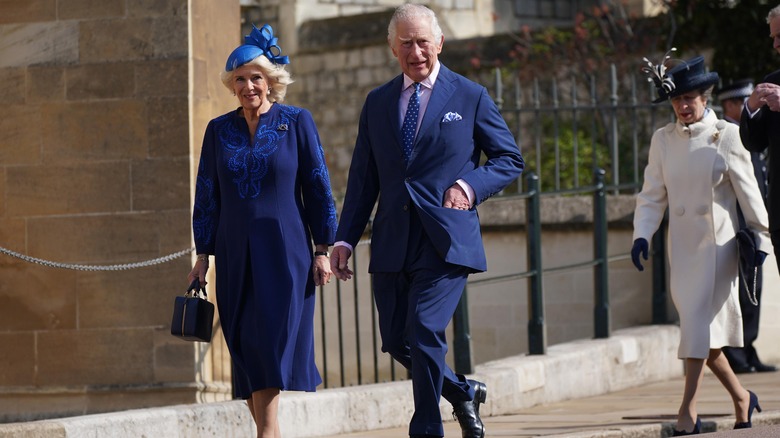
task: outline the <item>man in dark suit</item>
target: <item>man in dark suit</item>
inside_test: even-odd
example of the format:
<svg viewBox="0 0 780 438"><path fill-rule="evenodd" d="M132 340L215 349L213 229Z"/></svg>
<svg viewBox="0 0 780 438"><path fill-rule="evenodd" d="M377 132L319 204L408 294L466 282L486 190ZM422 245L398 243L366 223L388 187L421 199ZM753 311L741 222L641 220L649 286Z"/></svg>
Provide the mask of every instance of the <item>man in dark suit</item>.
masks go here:
<svg viewBox="0 0 780 438"><path fill-rule="evenodd" d="M373 222L370 265L383 349L411 372L415 410L408 430L411 437L443 437L443 428L439 405L440 397L447 399L453 406L465 437L484 437L484 427L479 416L479 405L485 401L487 392L485 384L455 374L445 363L446 346L445 331L458 303L470 273L485 271L487 267L476 206L518 178L525 164L512 135L485 88L449 70L438 61L444 39L435 14L423 5L404 4L395 11L388 28L388 41L403 73L368 94L360 116L359 129L348 177L347 189L331 261L333 271L340 280L348 280L352 274L347 262L364 231L375 204L379 200ZM480 166L481 153L487 157L487 162Z"/></svg>
<svg viewBox="0 0 780 438"><path fill-rule="evenodd" d="M739 279L739 300L742 317L744 347L724 347L723 351L735 373L769 372L776 371L776 367L762 363L753 344L758 337L760 310L760 306L755 304L754 301L760 304L762 288L762 266L757 266L755 272L744 272L741 265ZM738 124L746 101L753 91L754 87L752 79L744 79L736 81L717 90L717 95L723 110L724 119L732 123ZM767 191L766 176L766 162L762 152L750 152L754 173L762 196L766 202ZM741 210L737 210L741 228L745 225ZM755 285L752 283L755 276Z"/></svg>
<svg viewBox="0 0 780 438"><path fill-rule="evenodd" d="M780 267L780 181L780 163L780 69L766 76L763 82L757 85L747 101L741 115L740 128L740 137L745 147L752 152L761 152L765 150L769 161L768 178L768 199L769 229L778 267ZM776 6L769 12L767 19L774 48L780 53L780 6Z"/></svg>

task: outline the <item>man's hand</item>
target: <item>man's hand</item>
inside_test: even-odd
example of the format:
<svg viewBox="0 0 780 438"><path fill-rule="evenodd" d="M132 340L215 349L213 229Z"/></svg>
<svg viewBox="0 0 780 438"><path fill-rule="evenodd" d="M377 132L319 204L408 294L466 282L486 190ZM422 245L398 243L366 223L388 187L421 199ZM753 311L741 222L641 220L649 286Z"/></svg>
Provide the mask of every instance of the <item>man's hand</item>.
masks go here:
<svg viewBox="0 0 780 438"><path fill-rule="evenodd" d="M464 189L457 183L451 186L445 193L444 198L443 207L461 210L470 210L470 203Z"/></svg>
<svg viewBox="0 0 780 438"><path fill-rule="evenodd" d="M757 85L753 92L749 98L747 104L748 109L752 112L758 110L761 106L766 105L773 111L780 111L780 86L772 83L762 83Z"/></svg>
<svg viewBox="0 0 780 438"><path fill-rule="evenodd" d="M345 246L335 246L332 251L330 261L333 274L339 279L343 281L351 279L353 273L348 266L348 262L352 252Z"/></svg>

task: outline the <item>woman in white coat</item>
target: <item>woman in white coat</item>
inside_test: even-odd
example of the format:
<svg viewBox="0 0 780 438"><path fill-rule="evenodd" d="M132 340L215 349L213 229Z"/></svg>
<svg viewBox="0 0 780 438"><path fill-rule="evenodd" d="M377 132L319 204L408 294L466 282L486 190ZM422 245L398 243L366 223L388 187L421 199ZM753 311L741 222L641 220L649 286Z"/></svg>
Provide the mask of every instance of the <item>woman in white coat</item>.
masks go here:
<svg viewBox="0 0 780 438"><path fill-rule="evenodd" d="M767 228L768 218L753 171L749 153L741 143L737 126L719 119L707 104L713 85L718 82L717 72L705 72L703 58L698 57L678 64L667 72L663 64L644 69L655 83L659 96L655 103L670 99L677 120L656 131L652 137L642 191L638 194L634 220L632 259L637 268L643 270L639 255L647 259L648 241L656 231L669 207L668 255L670 266L670 286L672 298L679 315L681 336L678 355L686 364L685 387L674 436L698 434L701 428L696 402L705 362L729 393L734 403L736 420L735 428L750 428L753 409L761 410L756 395L742 387L721 350L725 346L743 346L741 315L738 298L737 201L741 207L748 226L758 238L760 254L756 263L762 263L771 246Z"/></svg>

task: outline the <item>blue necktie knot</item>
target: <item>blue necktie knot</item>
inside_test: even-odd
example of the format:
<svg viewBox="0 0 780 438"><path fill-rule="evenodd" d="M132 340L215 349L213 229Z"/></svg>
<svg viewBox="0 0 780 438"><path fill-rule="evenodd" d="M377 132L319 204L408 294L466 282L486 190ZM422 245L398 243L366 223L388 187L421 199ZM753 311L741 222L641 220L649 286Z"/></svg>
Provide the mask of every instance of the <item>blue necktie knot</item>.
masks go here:
<svg viewBox="0 0 780 438"><path fill-rule="evenodd" d="M403 145L404 158L407 162L411 155L415 139L420 105L419 96L421 83L413 83L414 90L410 97L401 130L401 134Z"/></svg>

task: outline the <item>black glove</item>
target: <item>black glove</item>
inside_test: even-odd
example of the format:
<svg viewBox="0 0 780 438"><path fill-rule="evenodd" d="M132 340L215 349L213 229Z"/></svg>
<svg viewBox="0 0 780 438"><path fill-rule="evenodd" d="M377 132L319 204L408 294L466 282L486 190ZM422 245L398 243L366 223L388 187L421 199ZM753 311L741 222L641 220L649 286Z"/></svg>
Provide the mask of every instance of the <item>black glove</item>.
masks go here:
<svg viewBox="0 0 780 438"><path fill-rule="evenodd" d="M639 238L634 241L631 253L632 262L639 271L645 270L641 263L640 258L640 253L646 261L648 258L648 243L646 239L642 238Z"/></svg>
<svg viewBox="0 0 780 438"><path fill-rule="evenodd" d="M756 252L755 260L755 264L757 267L762 266L768 254L760 250Z"/></svg>

